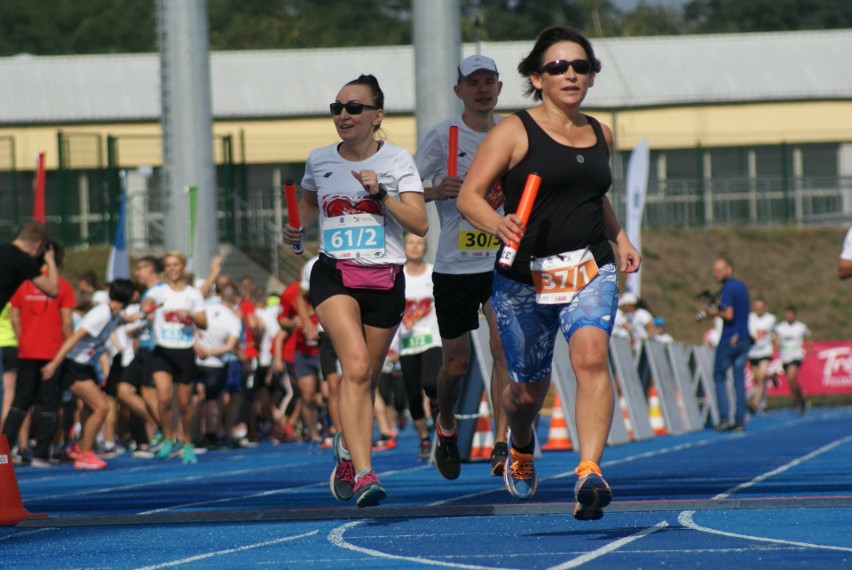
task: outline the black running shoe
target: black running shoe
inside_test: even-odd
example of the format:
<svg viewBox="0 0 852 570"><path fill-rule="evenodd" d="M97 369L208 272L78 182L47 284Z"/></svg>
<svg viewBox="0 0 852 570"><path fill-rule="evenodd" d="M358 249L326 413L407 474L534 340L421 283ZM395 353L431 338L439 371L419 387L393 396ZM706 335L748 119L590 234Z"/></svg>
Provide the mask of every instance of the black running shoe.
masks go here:
<svg viewBox="0 0 852 570"><path fill-rule="evenodd" d="M440 425L436 421L436 444L434 452L434 461L436 468L440 475L446 479L451 480L457 479L460 474L460 456L457 443L458 435L458 426L450 437L442 435Z"/></svg>
<svg viewBox="0 0 852 570"><path fill-rule="evenodd" d="M509 455L509 451L507 443L503 442L496 442L494 446L490 457L491 469L491 476L502 477L504 472L506 461Z"/></svg>

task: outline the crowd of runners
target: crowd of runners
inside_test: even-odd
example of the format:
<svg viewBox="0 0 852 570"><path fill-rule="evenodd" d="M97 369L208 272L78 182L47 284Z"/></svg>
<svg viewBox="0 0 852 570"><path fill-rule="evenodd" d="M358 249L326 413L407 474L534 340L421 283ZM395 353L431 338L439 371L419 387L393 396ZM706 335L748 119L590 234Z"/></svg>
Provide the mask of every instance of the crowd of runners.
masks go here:
<svg viewBox="0 0 852 570"><path fill-rule="evenodd" d="M617 272L637 272L642 259L624 232L609 201L612 130L581 111L581 104L602 68L589 40L574 30L554 26L542 32L518 67L536 107L501 118L494 114L502 86L495 61L481 54L461 60L453 89L464 111L432 128L414 155L382 138L385 96L375 75L360 75L340 88L329 108L340 141L310 152L300 186L299 227L284 225L283 241L296 246L303 242L306 228L319 226L319 253L305 264L301 279L280 291L265 291L248 278L223 275L217 259L202 277L191 276L181 252L137 260L134 281L114 280L105 290L62 282L55 296L25 283L9 303L9 328L18 342L16 367L8 351L5 385L3 433L17 446L19 460L41 468L68 459L79 469L102 469L112 455L123 452L142 458L197 463L202 451L270 442L304 441L331 448L335 462L329 483L335 499L376 506L388 493L373 470L373 453L396 446L395 431L410 421L420 436L415 454L451 481L462 469L454 411L472 356L468 333L479 326L481 314L489 330L496 437L491 456L491 475L502 477L510 494L519 499L531 499L538 485L533 424L548 391L555 336L564 334L577 381L578 450L575 518L599 519L612 494L599 466L612 421L613 391L608 372L608 343L618 312ZM425 262L426 201L435 201L441 225L434 266ZM538 179L533 200L529 181Z"/></svg>

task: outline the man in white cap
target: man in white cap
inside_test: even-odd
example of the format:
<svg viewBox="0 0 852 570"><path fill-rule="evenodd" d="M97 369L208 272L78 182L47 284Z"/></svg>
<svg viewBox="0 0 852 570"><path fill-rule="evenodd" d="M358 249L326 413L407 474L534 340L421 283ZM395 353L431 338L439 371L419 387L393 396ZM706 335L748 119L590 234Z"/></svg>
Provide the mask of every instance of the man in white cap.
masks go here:
<svg viewBox="0 0 852 570"><path fill-rule="evenodd" d="M460 458L457 442L458 427L453 413L459 396L460 384L471 363L471 348L468 333L478 327L480 308L484 311L490 331L490 346L494 364L491 381L491 394L494 405L495 443L491 456L491 475L501 476L508 453L506 442L507 421L502 405L502 395L508 381L505 359L497 330L494 310L491 301L492 276L495 257L500 245L499 238L476 229L463 218L456 208L456 198L479 145L500 118L494 112L502 86L495 62L491 58L481 55L472 55L462 60L458 67L458 78L453 90L464 106L462 114L439 123L426 134L414 158L422 178L428 182L424 195L427 201L436 201L441 227L433 274L434 297L442 343L444 361L438 377L438 415L435 421L437 443L434 458L437 470L445 479L456 479L460 472ZM449 134L451 126L458 128L457 176L448 176ZM486 198L502 216L504 196L498 182Z"/></svg>

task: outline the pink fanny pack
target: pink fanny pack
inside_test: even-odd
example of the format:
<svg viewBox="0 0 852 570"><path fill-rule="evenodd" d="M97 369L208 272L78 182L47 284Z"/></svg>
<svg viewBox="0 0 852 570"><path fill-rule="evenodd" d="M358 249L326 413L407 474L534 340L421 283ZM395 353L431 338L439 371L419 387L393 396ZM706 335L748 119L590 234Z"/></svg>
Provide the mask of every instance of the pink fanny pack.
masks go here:
<svg viewBox="0 0 852 570"><path fill-rule="evenodd" d="M336 260L336 268L341 271L343 285L348 288L364 289L391 290L394 286L397 274L401 272L401 266L392 264L378 265L365 265L352 262L348 260Z"/></svg>

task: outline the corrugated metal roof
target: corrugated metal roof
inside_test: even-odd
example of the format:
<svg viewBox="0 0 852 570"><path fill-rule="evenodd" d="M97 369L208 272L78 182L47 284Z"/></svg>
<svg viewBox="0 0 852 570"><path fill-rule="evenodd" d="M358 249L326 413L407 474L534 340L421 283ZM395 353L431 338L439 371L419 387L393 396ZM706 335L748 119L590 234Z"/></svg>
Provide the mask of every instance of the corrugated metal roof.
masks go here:
<svg viewBox="0 0 852 570"><path fill-rule="evenodd" d="M589 108L615 108L785 100L852 99L852 30L829 31L595 39L594 46L604 67L586 101ZM359 73L375 73L385 90L388 113L413 113L415 107L414 54L412 46L224 52L211 52L212 111L217 119L240 118L269 118L322 115L339 87ZM0 58L0 124L25 124L146 121L159 120L159 57L155 54L48 57L24 56ZM523 82L516 72L517 63L531 48L532 42L482 43L481 52L496 59L504 85L500 101L501 111L531 106L531 101L523 96ZM465 55L475 52L472 45L463 46Z"/></svg>

